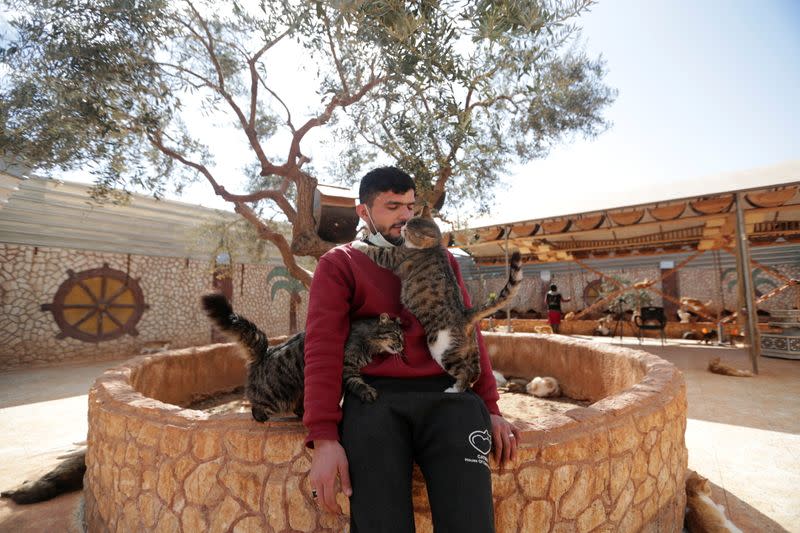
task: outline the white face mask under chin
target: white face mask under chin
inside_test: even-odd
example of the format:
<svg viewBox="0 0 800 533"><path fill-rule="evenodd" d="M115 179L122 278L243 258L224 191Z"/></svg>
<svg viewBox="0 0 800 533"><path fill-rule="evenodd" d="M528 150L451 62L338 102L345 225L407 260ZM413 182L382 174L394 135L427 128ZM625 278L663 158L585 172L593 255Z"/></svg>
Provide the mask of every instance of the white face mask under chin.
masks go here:
<svg viewBox="0 0 800 533"><path fill-rule="evenodd" d="M367 241L376 246L386 248L391 248L396 246L390 242L379 232L371 232L370 232L367 238ZM372 227L378 229L371 217L369 209L367 207L366 212ZM370 230L369 226L368 224L367 230Z"/></svg>

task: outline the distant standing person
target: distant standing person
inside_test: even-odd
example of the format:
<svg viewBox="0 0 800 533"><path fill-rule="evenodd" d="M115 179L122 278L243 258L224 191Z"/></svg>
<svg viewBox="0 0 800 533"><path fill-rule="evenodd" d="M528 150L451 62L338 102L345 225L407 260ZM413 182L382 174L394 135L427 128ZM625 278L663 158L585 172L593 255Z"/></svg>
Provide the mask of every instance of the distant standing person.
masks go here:
<svg viewBox="0 0 800 533"><path fill-rule="evenodd" d="M571 299L563 297L558 291L557 285L551 283L550 289L546 294L545 301L548 311L548 322L555 333L559 333L560 324L562 315L561 307L561 303L571 301Z"/></svg>

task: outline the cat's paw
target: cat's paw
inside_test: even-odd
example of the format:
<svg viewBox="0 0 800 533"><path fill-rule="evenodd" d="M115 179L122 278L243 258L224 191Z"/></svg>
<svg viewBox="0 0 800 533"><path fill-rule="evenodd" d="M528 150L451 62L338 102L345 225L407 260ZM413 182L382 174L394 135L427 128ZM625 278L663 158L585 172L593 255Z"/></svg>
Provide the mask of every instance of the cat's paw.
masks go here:
<svg viewBox="0 0 800 533"><path fill-rule="evenodd" d="M377 399L378 393L376 389L368 385L367 387L358 393L362 402L367 403L373 403Z"/></svg>
<svg viewBox="0 0 800 533"><path fill-rule="evenodd" d="M266 422L269 418L269 414L262 409L252 406L251 411L252 417L258 422Z"/></svg>
<svg viewBox="0 0 800 533"><path fill-rule="evenodd" d="M444 390L445 393L458 393L463 392L460 388L455 385L452 386Z"/></svg>
<svg viewBox="0 0 800 533"><path fill-rule="evenodd" d="M369 248L368 244L362 241L355 241L352 243L352 247L357 250L362 251L362 252Z"/></svg>

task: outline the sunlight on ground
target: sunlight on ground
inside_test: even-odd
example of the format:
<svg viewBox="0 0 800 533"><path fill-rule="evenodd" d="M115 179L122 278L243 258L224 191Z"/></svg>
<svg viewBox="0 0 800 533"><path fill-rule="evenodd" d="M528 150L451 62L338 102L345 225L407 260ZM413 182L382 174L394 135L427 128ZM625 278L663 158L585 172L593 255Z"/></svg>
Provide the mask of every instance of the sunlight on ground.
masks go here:
<svg viewBox="0 0 800 533"><path fill-rule="evenodd" d="M70 451L75 448L75 444L86 440L88 425L87 415L88 395L80 395L71 397L4 408L0 409L0 480L14 480L15 485L20 471L38 472L43 467L43 463L50 466L56 457ZM39 425L30 421L53 420L53 424ZM10 488L4 482L2 489Z"/></svg>
<svg viewBox="0 0 800 533"><path fill-rule="evenodd" d="M745 502L789 531L799 531L800 517L800 497L794 497L796 505L786 507L786 488L800 486L800 435L777 431L759 429L743 425L733 425L689 418L687 422L686 444L689 451L688 466L721 487L725 487L731 496L723 503L734 512L753 514L741 502Z"/></svg>

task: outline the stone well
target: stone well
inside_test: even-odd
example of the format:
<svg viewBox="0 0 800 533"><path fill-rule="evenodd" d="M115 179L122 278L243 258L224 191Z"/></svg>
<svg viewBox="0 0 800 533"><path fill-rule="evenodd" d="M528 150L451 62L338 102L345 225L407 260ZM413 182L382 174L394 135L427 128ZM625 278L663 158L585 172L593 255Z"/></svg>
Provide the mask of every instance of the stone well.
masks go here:
<svg viewBox="0 0 800 533"><path fill-rule="evenodd" d="M345 531L347 518L321 513L312 500L307 479L311 455L303 446L304 428L295 418L258 424L247 414L213 415L180 407L196 396L230 389L245 382L245 363L234 345L215 345L138 357L101 375L90 392L87 467L84 485L88 531L275 531ZM683 485L687 462L684 434L686 419L685 385L678 369L658 358L640 351L560 337L525 334L485 334L496 369L517 376L551 375L558 378L566 395L594 403L530 420L504 396L500 406L522 429L521 445L516 463L502 471L492 462L498 532L593 531L681 531L685 501ZM421 533L433 531L422 476L416 471L414 489L417 529ZM340 503L346 511L347 499L340 495Z"/></svg>

